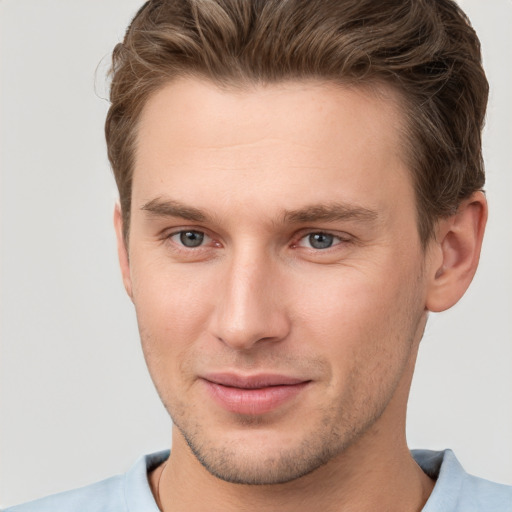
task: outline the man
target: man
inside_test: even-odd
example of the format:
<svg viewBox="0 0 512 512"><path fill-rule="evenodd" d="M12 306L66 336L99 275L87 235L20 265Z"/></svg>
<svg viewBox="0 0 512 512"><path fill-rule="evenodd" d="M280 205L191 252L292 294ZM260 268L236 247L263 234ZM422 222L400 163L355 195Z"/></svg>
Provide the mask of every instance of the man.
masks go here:
<svg viewBox="0 0 512 512"><path fill-rule="evenodd" d="M145 357L156 388L174 423L172 452L145 457L126 475L12 510L356 510L431 511L512 510L512 489L466 475L451 452L409 452L405 439L405 411L417 352L429 311L443 311L459 301L476 271L487 213L480 139L488 87L481 66L478 40L457 6L449 0L341 1L176 0L146 3L133 21L122 44L115 48L110 109L106 125L107 146L121 197L115 220L123 282L136 310Z"/></svg>

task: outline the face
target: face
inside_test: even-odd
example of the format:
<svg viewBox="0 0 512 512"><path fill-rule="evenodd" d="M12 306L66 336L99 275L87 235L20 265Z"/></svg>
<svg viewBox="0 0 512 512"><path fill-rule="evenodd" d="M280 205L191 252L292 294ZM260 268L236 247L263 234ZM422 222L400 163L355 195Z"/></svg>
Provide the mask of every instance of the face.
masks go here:
<svg viewBox="0 0 512 512"><path fill-rule="evenodd" d="M401 116L392 96L319 83L289 83L242 90L220 90L210 83L184 78L161 89L146 104L140 122L134 174L128 259L121 257L125 284L135 305L146 361L157 389L177 428L173 441L173 451L185 446L211 473L227 481L264 484L291 481L343 455L368 436L403 428L407 390L417 347L425 323L425 259L418 236L413 188L399 148Z"/></svg>

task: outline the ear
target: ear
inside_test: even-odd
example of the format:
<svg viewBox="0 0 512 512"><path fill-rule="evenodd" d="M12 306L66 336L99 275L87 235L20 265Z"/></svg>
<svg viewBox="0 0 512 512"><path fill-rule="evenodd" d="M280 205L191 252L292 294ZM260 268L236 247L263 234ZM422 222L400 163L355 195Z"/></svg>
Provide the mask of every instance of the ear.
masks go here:
<svg viewBox="0 0 512 512"><path fill-rule="evenodd" d="M475 193L461 204L453 216L440 220L436 232L436 239L431 243L432 257L429 272L426 307L428 311L439 312L450 308L463 296L473 278L477 268L479 260L483 236L487 219L488 208L484 193L479 191Z"/></svg>
<svg viewBox="0 0 512 512"><path fill-rule="evenodd" d="M114 210L114 224L117 241L118 258L122 275L122 277L125 289L130 298L133 300L132 291L132 286L128 251L123 234L123 222L120 204L117 203Z"/></svg>

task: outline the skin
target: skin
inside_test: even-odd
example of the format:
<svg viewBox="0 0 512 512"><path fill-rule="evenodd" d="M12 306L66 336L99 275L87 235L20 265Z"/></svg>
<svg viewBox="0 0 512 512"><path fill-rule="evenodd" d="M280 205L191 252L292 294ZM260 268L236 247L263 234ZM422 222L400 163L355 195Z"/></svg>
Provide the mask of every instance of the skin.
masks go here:
<svg viewBox="0 0 512 512"><path fill-rule="evenodd" d="M164 510L217 510L421 510L434 485L410 457L405 438L406 403L418 348L429 311L442 311L457 301L467 288L476 268L486 216L485 198L478 192L462 204L457 215L439 222L435 237L423 251L418 235L412 178L405 165L400 142L403 119L392 91L345 88L312 81L223 90L208 82L190 78L175 81L154 94L144 107L138 133L128 248L122 237L122 214L116 208L115 221L123 280L136 310L145 357L156 388L175 425L171 458L151 475L150 482L159 506ZM298 394L272 410L257 414L229 412L208 394L205 376L212 372L229 372L244 376L265 373L280 374L307 382ZM182 234L189 230L204 238L198 247L184 247ZM318 248L314 233L328 246Z"/></svg>

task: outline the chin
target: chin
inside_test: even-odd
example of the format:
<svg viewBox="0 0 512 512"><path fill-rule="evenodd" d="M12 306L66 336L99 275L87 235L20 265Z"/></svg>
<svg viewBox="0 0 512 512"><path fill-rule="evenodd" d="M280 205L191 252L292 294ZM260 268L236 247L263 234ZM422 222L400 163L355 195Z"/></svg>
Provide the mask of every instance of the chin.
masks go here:
<svg viewBox="0 0 512 512"><path fill-rule="evenodd" d="M369 425L363 425L362 429L327 427L328 419L324 417L310 424L298 422L278 428L266 424L262 418L247 418L241 419L237 429L215 429L197 425L180 425L180 421L173 421L176 427L197 461L213 476L227 482L248 485L269 485L282 484L296 480L317 470L342 453L367 429Z"/></svg>
<svg viewBox="0 0 512 512"><path fill-rule="evenodd" d="M310 442L298 442L295 447L276 448L277 443L259 444L253 439L249 446L241 440L214 445L199 444L185 435L185 440L196 458L207 471L217 478L232 483L250 485L267 485L282 484L296 480L314 471L328 462L337 454L333 452L332 446L320 446Z"/></svg>

